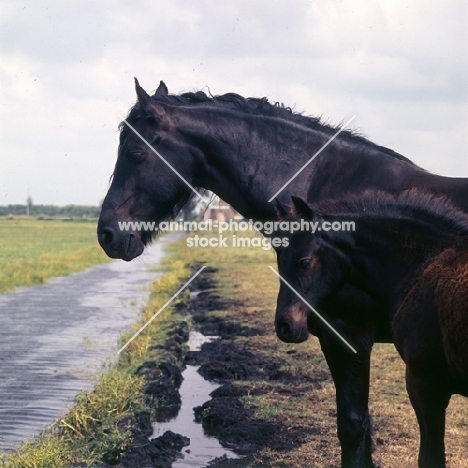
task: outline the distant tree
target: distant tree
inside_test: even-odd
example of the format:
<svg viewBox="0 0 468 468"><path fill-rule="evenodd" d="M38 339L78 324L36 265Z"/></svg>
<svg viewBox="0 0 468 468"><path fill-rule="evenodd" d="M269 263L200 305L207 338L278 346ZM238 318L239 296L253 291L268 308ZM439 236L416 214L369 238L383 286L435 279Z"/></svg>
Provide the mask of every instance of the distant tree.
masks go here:
<svg viewBox="0 0 468 468"><path fill-rule="evenodd" d="M26 205L26 213L30 216L35 216L59 218L75 218L79 219L88 218L98 218L101 210L100 206L74 205L57 206L55 205L35 205L29 196ZM10 216L25 216L25 204L17 204L15 205L0 206L0 217Z"/></svg>

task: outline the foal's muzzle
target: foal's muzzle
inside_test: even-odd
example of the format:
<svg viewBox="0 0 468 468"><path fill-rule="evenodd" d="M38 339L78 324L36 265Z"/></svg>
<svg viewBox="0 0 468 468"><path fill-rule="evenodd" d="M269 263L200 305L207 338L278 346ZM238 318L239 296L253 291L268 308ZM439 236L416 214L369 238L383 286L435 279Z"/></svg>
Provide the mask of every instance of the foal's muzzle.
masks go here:
<svg viewBox="0 0 468 468"><path fill-rule="evenodd" d="M275 327L278 338L283 342L292 343L300 343L306 341L309 335L307 324L307 315L299 308L294 306L284 310L280 313L277 312L275 322Z"/></svg>

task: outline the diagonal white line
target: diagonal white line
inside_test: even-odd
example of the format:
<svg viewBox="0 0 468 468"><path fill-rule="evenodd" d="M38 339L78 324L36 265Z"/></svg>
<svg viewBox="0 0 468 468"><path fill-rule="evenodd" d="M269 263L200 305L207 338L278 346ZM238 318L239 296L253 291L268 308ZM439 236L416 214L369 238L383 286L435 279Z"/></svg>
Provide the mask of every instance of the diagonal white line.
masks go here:
<svg viewBox="0 0 468 468"><path fill-rule="evenodd" d="M154 314L152 318L145 323L145 325L140 328L133 336L116 354L120 354L139 334L159 315L178 295L198 276L206 266L202 266L175 294Z"/></svg>
<svg viewBox="0 0 468 468"><path fill-rule="evenodd" d="M355 119L356 115L353 115L337 132L337 133L332 136L312 157L312 158L307 161L288 181L267 201L270 202L276 198L278 194L286 188L305 168L325 149L344 129Z"/></svg>
<svg viewBox="0 0 468 468"><path fill-rule="evenodd" d="M297 292L273 267L269 266L269 267L280 279L285 284L296 294L298 298L302 300L323 323L329 327L332 332L352 350L357 355L357 350L349 344L349 343L329 322L324 319L320 313L316 311L317 310Z"/></svg>
<svg viewBox="0 0 468 468"><path fill-rule="evenodd" d="M201 200L203 197L184 177L164 158L157 150L153 148L150 144L132 125L128 123L128 121L119 114L119 118L121 118L124 123L147 145L173 172L197 195L198 195Z"/></svg>

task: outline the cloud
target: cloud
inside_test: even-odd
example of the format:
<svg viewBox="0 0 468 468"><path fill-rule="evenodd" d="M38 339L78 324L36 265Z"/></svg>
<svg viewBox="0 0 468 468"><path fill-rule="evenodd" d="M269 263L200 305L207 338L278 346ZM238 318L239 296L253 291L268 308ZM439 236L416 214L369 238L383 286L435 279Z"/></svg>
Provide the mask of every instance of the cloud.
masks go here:
<svg viewBox="0 0 468 468"><path fill-rule="evenodd" d="M54 2L50 0L17 2L9 0L3 2L0 65L2 139L0 185L0 203L24 202L28 186L36 203L96 203L104 194L116 158L118 113L125 113L135 99L132 77L137 76L148 91L154 90L162 78L174 93L208 87L215 95L232 91L248 96L267 96L308 114L321 115L337 123L356 113L356 124L372 139L405 154L423 166L440 173L459 175L468 173L467 152L467 5L461 0L438 1L366 0L231 1L145 0L136 4L122 0Z"/></svg>

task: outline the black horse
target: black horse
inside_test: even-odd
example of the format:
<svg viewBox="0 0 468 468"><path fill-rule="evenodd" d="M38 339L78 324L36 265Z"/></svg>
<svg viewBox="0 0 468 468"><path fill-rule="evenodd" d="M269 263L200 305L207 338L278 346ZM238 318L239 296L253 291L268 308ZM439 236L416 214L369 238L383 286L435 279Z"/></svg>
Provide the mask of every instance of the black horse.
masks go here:
<svg viewBox="0 0 468 468"><path fill-rule="evenodd" d="M111 186L103 204L98 226L98 240L109 257L131 260L141 254L154 233L135 231L119 231L118 221L159 221L172 218L193 194L191 187L201 187L213 191L246 217L261 221L276 219L276 210L270 198L335 135L338 129L321 123L319 119L296 114L282 105L269 103L266 99L246 98L233 94L211 97L202 92L171 96L162 81L153 97L149 96L136 81L137 101L120 127L120 142L117 161ZM359 193L367 189L378 189L395 194L413 187L420 187L432 192L446 195L468 213L468 179L441 177L427 172L392 150L377 145L350 131L342 131L277 197L286 203L294 193L311 202ZM348 355L349 365L343 369L337 387L338 417L338 431L342 447L342 460L353 460L353 466L372 466L368 409L368 382L371 342L366 356L361 352L358 358ZM372 299L350 287L345 287L340 294L336 306L361 313L374 308ZM375 331L375 341L390 341L391 337L387 327ZM334 356L336 343L321 343L325 356ZM129 126L133 127L159 154L154 153ZM357 368L362 381L356 382L354 375ZM343 409L341 401L352 402Z"/></svg>
<svg viewBox="0 0 468 468"><path fill-rule="evenodd" d="M289 245L278 258L279 273L282 278L278 299L275 322L278 336L288 342L303 342L310 332L318 336L321 342L337 341L328 324L336 330L358 350L357 359L367 359L366 349L373 342L377 330L385 323L389 328L396 347L406 364L407 389L419 423L420 440L419 467L445 467L444 441L445 411L452 394L468 395L468 244L468 216L455 208L445 200L413 190L395 197L381 192L340 201L312 205L293 197L294 211L289 213L279 204L280 219L302 219L317 222L354 221L355 232L326 230L294 233L289 238ZM375 302L372 310L356 312L336 305L336 292L347 284L367 295ZM348 363L340 357L350 353L347 348L327 357L335 383L342 373L340 369ZM296 293L321 314L328 323L324 324ZM352 380L346 384L354 387Z"/></svg>

